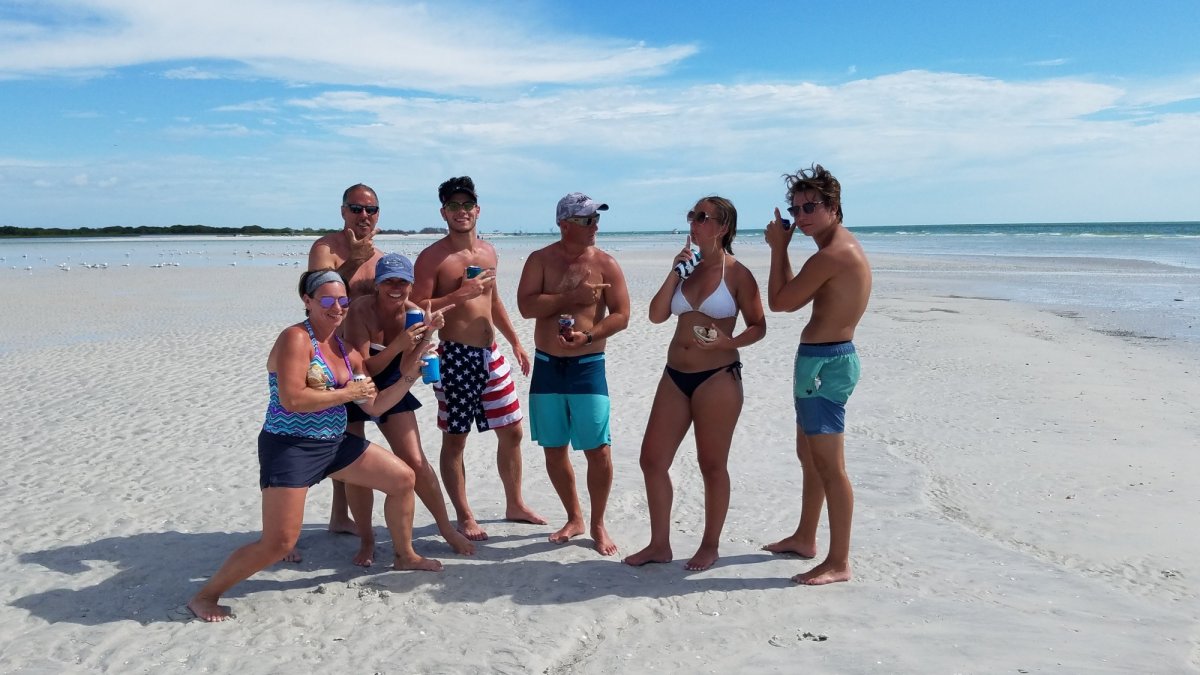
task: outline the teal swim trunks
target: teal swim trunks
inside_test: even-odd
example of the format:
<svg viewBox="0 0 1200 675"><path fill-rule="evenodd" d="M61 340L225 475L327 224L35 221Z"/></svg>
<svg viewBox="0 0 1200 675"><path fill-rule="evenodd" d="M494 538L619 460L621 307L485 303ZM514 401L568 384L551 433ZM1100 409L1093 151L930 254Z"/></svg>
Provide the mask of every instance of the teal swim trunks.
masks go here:
<svg viewBox="0 0 1200 675"><path fill-rule="evenodd" d="M543 448L555 448L570 445L577 450L590 450L612 444L609 425L610 407L605 370L604 352L572 357L557 357L538 350L535 354L533 371L530 385L529 412L531 438Z"/></svg>
<svg viewBox="0 0 1200 675"><path fill-rule="evenodd" d="M859 380L861 368L853 343L847 342L799 345L795 359L794 374L794 398L797 424L806 435L833 434L844 433L845 405Z"/></svg>

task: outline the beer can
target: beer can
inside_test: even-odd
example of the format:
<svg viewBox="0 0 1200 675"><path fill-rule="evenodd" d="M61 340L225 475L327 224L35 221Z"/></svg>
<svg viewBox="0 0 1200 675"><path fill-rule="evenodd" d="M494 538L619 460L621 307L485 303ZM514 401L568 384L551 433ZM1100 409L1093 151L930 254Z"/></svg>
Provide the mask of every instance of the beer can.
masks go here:
<svg viewBox="0 0 1200 675"><path fill-rule="evenodd" d="M440 372L440 359L437 353L433 353L424 357L423 364L421 370L423 383L429 384L440 381L441 377Z"/></svg>
<svg viewBox="0 0 1200 675"><path fill-rule="evenodd" d="M574 331L575 320L572 315L564 314L559 316L559 335L569 341Z"/></svg>
<svg viewBox="0 0 1200 675"><path fill-rule="evenodd" d="M482 273L483 267L472 265L466 267L465 274L467 279L472 279L478 276Z"/></svg>
<svg viewBox="0 0 1200 675"><path fill-rule="evenodd" d="M692 248L692 259L677 263L674 268L675 273L682 279L687 279L694 271L697 265L699 265L702 259L702 252L697 248Z"/></svg>
<svg viewBox="0 0 1200 675"><path fill-rule="evenodd" d="M351 381L356 382L364 381L368 379L367 375L359 373L354 375L351 379ZM353 403L360 405L367 403L369 399L364 398L354 400Z"/></svg>
<svg viewBox="0 0 1200 675"><path fill-rule="evenodd" d="M419 309L412 308L405 311L405 330L416 324L424 321L424 312Z"/></svg>

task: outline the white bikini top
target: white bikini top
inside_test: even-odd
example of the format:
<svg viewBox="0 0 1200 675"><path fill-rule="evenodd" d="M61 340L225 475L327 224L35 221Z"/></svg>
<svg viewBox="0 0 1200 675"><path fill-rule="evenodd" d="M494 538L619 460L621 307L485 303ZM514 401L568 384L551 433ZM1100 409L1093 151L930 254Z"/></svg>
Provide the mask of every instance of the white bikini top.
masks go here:
<svg viewBox="0 0 1200 675"><path fill-rule="evenodd" d="M671 314L678 315L691 311L698 311L714 319L723 319L737 316L738 310L736 301L730 292L724 280L725 266L724 252L722 252L722 273L720 282L712 294L705 298L697 308L693 308L683 293L683 286L685 282L680 282L677 286L671 301Z"/></svg>

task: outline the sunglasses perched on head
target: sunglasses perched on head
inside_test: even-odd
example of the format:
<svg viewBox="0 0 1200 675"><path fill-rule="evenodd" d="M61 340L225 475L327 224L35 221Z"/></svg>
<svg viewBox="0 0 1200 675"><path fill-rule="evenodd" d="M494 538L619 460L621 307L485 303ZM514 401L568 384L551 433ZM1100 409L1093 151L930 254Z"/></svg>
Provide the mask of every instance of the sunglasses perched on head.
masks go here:
<svg viewBox="0 0 1200 675"><path fill-rule="evenodd" d="M711 219L715 221L720 219L716 216L712 216L702 211L689 211L686 217L688 222L703 223L707 220Z"/></svg>
<svg viewBox="0 0 1200 675"><path fill-rule="evenodd" d="M347 308L351 302L350 298L346 296L326 296L318 298L319 305L324 309L330 309L336 303L342 308Z"/></svg>
<svg viewBox="0 0 1200 675"><path fill-rule="evenodd" d="M379 210L379 206L362 205L353 203L343 204L350 212L356 215L360 214L365 210L368 215L376 215Z"/></svg>
<svg viewBox="0 0 1200 675"><path fill-rule="evenodd" d="M450 212L465 211L470 211L476 207L476 202L470 201L460 202L452 201L448 201L443 204L443 208Z"/></svg>
<svg viewBox="0 0 1200 675"><path fill-rule="evenodd" d="M566 218L565 220L575 225L580 226L587 227L598 224L600 218L599 215L594 215L590 216L578 216Z"/></svg>
<svg viewBox="0 0 1200 675"><path fill-rule="evenodd" d="M799 206L791 206L786 209L788 213L794 217L798 215L802 211L806 214L812 214L817 206L824 203L823 201L809 201L811 202L806 202Z"/></svg>

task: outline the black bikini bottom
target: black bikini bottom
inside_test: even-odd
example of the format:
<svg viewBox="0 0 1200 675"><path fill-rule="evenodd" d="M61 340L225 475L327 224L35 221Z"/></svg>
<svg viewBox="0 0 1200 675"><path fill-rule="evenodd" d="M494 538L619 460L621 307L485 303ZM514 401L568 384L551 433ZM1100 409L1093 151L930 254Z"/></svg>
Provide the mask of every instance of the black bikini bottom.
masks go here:
<svg viewBox="0 0 1200 675"><path fill-rule="evenodd" d="M665 371L672 381L683 394L690 399L698 387L719 371L730 372L737 380L741 380L741 373L742 365L739 361L726 366L708 370L695 372L685 372L666 366Z"/></svg>

